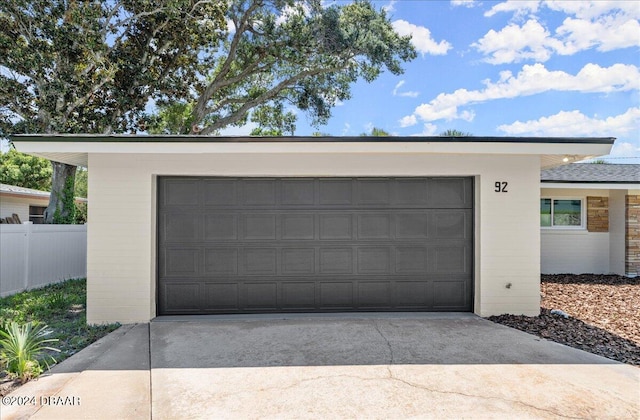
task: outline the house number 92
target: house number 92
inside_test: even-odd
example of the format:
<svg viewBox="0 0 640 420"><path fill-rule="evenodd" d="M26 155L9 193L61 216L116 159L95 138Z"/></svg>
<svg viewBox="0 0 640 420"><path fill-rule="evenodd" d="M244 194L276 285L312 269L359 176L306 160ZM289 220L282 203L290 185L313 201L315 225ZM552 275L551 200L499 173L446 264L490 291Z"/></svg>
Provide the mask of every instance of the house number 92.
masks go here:
<svg viewBox="0 0 640 420"><path fill-rule="evenodd" d="M494 191L497 192L507 193L508 192L507 188L508 184L509 183L505 182L498 181L494 183L495 187Z"/></svg>

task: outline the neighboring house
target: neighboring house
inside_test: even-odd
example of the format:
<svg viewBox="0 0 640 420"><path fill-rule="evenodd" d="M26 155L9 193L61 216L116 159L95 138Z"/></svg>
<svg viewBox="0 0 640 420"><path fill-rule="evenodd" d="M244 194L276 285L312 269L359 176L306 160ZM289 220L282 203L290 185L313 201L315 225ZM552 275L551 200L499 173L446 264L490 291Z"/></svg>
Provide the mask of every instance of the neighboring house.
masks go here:
<svg viewBox="0 0 640 420"><path fill-rule="evenodd" d="M599 164L581 163L556 167L541 171L540 221L541 227L541 272L545 274L564 273L593 273L602 274L611 273L634 276L640 275L640 165L620 164Z"/></svg>
<svg viewBox="0 0 640 420"><path fill-rule="evenodd" d="M14 215L12 214L17 214L21 222L31 221L35 224L42 224L44 220L44 212L48 205L49 201L50 193L43 191L4 184L0 184L0 219L5 219ZM76 198L76 202L87 202L87 198Z"/></svg>
<svg viewBox="0 0 640 420"><path fill-rule="evenodd" d="M504 313L538 315L540 306L540 169L560 165L566 160L576 161L610 153L614 138L395 137L298 137L274 138L182 136L21 135L12 137L13 145L22 152L88 168L92 195L89 218L87 268L87 322L146 322L159 315L220 314L282 312L433 311L472 312L482 316Z"/></svg>
<svg viewBox="0 0 640 420"><path fill-rule="evenodd" d="M48 205L50 193L33 189L4 184L0 184L0 219L4 219L13 215L17 214L21 222L31 221L35 224L42 224L44 211Z"/></svg>

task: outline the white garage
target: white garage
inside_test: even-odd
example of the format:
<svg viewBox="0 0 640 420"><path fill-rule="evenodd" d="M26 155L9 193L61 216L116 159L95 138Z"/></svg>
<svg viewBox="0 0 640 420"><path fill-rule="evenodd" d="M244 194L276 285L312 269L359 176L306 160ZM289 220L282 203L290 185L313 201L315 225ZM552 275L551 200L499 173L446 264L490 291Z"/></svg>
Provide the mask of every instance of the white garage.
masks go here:
<svg viewBox="0 0 640 420"><path fill-rule="evenodd" d="M483 316L505 313L535 315L539 312L540 252L540 169L609 153L614 138L394 137L290 137L282 138L161 136L25 135L12 138L19 151L89 168L88 275L88 323L145 322L159 315L312 312L394 311L467 311Z"/></svg>

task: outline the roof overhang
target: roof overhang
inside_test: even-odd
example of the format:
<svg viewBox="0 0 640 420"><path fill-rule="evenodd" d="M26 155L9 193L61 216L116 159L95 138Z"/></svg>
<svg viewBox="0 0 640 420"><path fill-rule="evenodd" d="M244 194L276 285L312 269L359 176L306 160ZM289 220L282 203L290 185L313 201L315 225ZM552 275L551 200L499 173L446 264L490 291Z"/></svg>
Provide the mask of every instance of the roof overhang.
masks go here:
<svg viewBox="0 0 640 420"><path fill-rule="evenodd" d="M282 153L313 154L317 153L362 154L471 154L512 155L540 155L542 169L609 154L615 138L548 138L526 137L225 137L179 136L113 135L15 135L11 139L18 151L55 161L78 166L88 166L88 154L115 154L238 154L247 153L256 154Z"/></svg>

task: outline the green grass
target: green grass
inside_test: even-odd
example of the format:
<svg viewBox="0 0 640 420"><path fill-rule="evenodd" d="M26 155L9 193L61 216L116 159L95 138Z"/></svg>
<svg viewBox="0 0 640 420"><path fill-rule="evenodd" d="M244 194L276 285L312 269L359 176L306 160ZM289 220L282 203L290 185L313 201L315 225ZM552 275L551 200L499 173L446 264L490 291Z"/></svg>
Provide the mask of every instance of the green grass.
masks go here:
<svg viewBox="0 0 640 420"><path fill-rule="evenodd" d="M23 324L32 321L47 325L52 332L47 338L58 339L54 346L61 351L55 354L55 360L59 362L72 355L119 327L119 324L101 325L86 325L86 279L75 279L20 293L0 299L0 324L13 321Z"/></svg>

